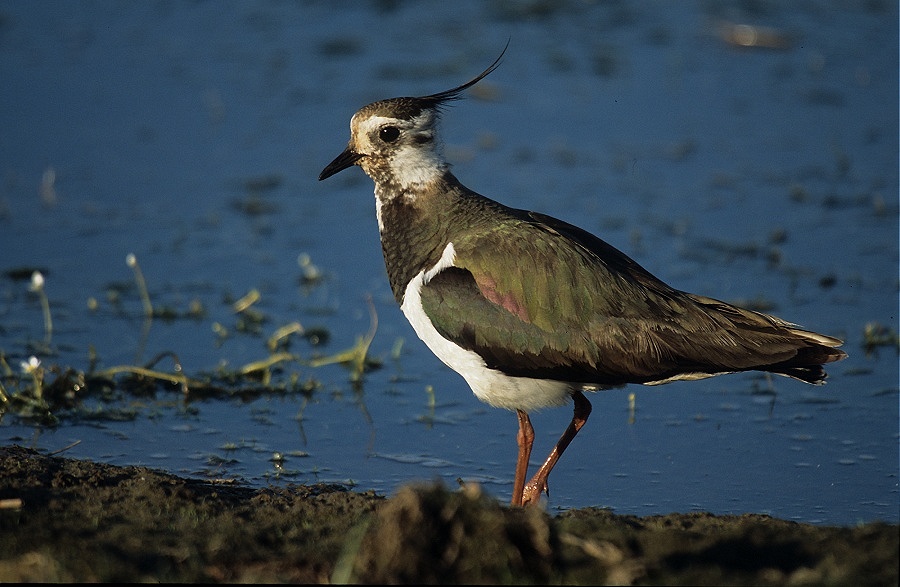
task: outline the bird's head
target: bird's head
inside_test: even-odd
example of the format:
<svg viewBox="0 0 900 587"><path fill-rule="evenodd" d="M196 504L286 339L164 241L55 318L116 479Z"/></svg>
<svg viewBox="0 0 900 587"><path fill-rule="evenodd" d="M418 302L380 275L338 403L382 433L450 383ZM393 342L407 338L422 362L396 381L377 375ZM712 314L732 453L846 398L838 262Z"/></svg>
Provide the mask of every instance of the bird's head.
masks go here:
<svg viewBox="0 0 900 587"><path fill-rule="evenodd" d="M354 165L359 165L380 186L392 185L402 191L420 185L429 183L446 170L447 166L441 155L436 134L436 128L442 107L452 101L459 99L464 91L478 82L497 68L506 48L500 56L483 72L468 82L452 89L422 97L402 97L383 100L366 105L353 115L350 125L351 135L347 148L322 170L319 176L320 181Z"/></svg>

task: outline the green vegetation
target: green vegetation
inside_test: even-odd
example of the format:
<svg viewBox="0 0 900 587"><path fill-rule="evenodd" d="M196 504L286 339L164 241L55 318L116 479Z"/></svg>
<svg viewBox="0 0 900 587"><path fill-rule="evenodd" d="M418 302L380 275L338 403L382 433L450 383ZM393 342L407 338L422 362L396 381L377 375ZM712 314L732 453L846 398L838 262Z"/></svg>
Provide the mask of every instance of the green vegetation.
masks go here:
<svg viewBox="0 0 900 587"><path fill-rule="evenodd" d="M305 328L298 320L279 326L266 338L263 331L268 317L256 307L262 296L256 288L230 304L229 312L234 318L232 329L214 321L210 330L213 344L221 344L234 331L260 338L263 356L236 367L228 367L223 361L210 372L186 373L175 349L162 352L149 361L138 364L123 364L97 369L98 357L91 346L86 367L53 364L48 357L59 355L54 347L51 308L44 288L45 282L42 272L33 270L29 290L38 296L44 322L44 339L28 347L29 358L16 364L0 348L0 419L8 415L36 425L53 426L66 419L95 419L118 420L137 418L144 404L141 400L161 392L176 393L189 400L215 397L247 399L265 394L301 394L308 397L322 386L308 371L326 365L339 364L347 367L351 384L360 384L366 371L380 367L380 361L369 356L369 348L377 329L377 317L373 304L369 303L371 328L350 347L329 355L319 354L315 349L330 338L323 328ZM125 263L132 269L143 310L142 342L147 338L153 320L204 319L207 310L197 299L189 302L187 311L152 303L145 279L135 255L129 253ZM305 287L315 286L323 277L307 256L301 256L302 282ZM111 288L106 300L114 307L121 306L121 288ZM299 338L310 346L308 354L292 350ZM93 297L88 300L88 309L95 312L100 304Z"/></svg>

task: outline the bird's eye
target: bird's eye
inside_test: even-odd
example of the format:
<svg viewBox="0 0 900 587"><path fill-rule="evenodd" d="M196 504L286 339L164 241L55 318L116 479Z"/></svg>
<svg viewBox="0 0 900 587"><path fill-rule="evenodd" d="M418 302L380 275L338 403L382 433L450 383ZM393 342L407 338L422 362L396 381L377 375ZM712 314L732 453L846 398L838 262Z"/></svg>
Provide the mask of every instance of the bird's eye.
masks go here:
<svg viewBox="0 0 900 587"><path fill-rule="evenodd" d="M383 142L388 143L392 143L399 137L400 131L397 127L393 126L387 126L379 129L379 137Z"/></svg>

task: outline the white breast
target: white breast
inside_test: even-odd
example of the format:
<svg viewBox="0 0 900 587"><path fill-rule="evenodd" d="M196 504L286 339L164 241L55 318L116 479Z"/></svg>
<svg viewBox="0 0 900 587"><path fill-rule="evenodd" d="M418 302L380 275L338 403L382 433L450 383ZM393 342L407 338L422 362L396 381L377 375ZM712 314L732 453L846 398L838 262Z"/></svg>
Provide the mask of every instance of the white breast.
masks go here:
<svg viewBox="0 0 900 587"><path fill-rule="evenodd" d="M477 353L463 348L442 336L434 327L423 309L421 301L421 289L439 272L454 265L455 253L453 244L449 243L445 248L441 258L435 266L416 275L406 287L401 309L419 337L440 360L463 377L480 400L493 406L512 410L519 409L527 412L546 407L565 405L573 387L563 382L509 376L487 367L483 359Z"/></svg>

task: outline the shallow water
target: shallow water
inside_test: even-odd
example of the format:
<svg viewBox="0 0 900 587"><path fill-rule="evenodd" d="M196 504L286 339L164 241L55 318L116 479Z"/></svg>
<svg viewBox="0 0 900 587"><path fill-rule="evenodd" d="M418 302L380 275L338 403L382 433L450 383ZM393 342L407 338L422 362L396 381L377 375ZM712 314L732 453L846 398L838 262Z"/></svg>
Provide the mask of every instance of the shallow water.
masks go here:
<svg viewBox="0 0 900 587"><path fill-rule="evenodd" d="M369 329L368 295L379 317L371 352L385 362L356 390L342 367L291 368L323 385L313 394L185 403L177 391L126 401L139 417L127 422L91 421L38 431L7 416L0 423L0 439L54 451L78 442L64 454L122 464L144 464L190 475L238 477L254 484L339 480L387 493L412 479L475 480L502 500L508 500L515 457L516 417L484 405L417 340L393 301L381 261L370 181L356 169L319 184L317 174L345 145L352 112L373 99L452 88L484 68L511 39L502 67L444 115L445 146L459 178L475 190L518 207L541 210L595 232L677 288L738 302L765 303L776 315L845 339L850 358L832 367L825 388L749 374L591 395L594 413L551 477L551 508L602 506L640 515L675 511L756 512L833 525L898 518L898 369L896 348L864 352L863 326L872 321L897 330L898 283L897 8L892 2L832 10L831 5L615 3L447 3L26 3L0 3L0 162L0 348L13 368L34 353L45 363L87 370L92 347L102 367L143 362L164 351L176 352L188 375L265 358L265 337L292 320L330 332L329 343L317 349L298 341L293 351L332 353L350 346ZM146 333L127 253L136 254L155 303L183 311L196 299L208 312L201 319L154 320ZM238 333L229 302L255 288L261 292L262 336ZM537 464L564 429L572 411L560 408L535 414ZM722 40L727 22L772 27L776 47L741 48ZM39 301L10 271L41 268L54 322L48 350ZM302 286L299 255L307 255L325 276L319 284ZM217 321L232 333L222 342L212 329Z"/></svg>

